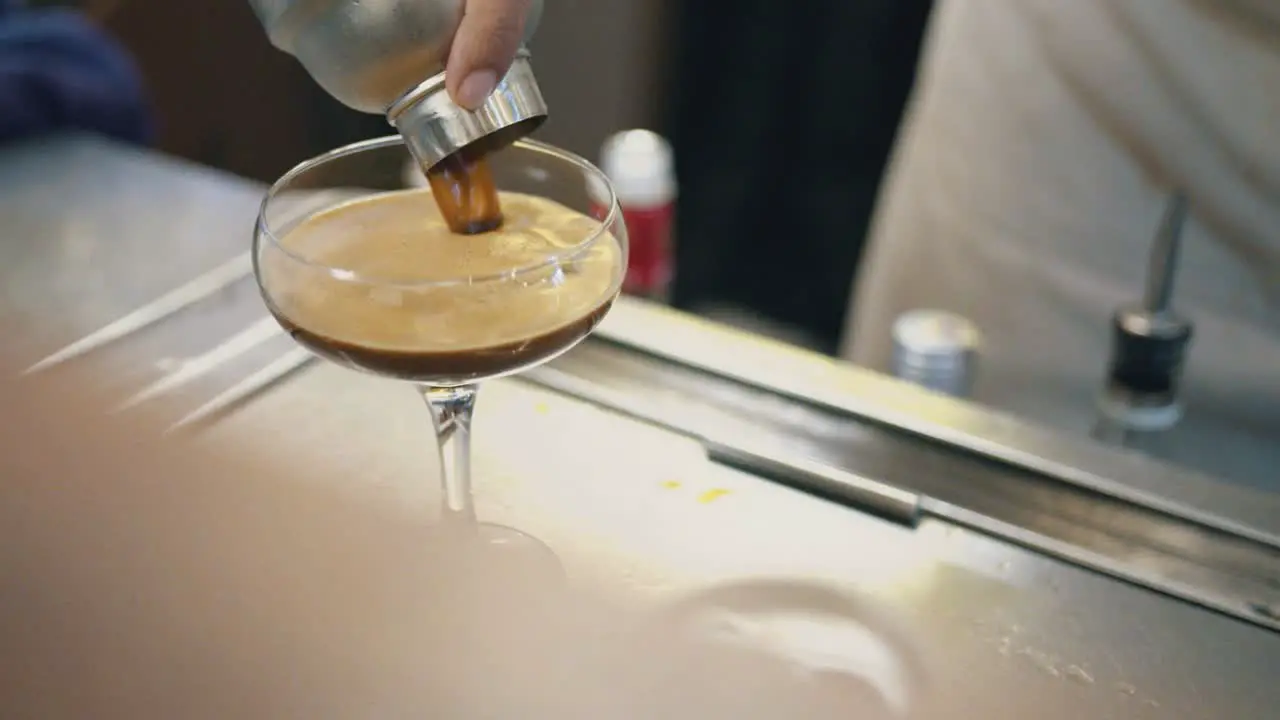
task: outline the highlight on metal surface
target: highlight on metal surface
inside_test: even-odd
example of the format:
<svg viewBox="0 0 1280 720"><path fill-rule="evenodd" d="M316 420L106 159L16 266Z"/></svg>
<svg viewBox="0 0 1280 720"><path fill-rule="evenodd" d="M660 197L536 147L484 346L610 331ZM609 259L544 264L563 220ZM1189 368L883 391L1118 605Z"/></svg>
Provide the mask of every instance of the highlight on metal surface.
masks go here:
<svg viewBox="0 0 1280 720"><path fill-rule="evenodd" d="M252 257L246 252L205 273L186 284L175 289L48 356L26 369L23 374L38 373L83 356L155 324L203 300L252 275Z"/></svg>
<svg viewBox="0 0 1280 720"><path fill-rule="evenodd" d="M216 396L179 420L169 427L166 432L169 433L200 424L236 406L262 391L285 379L315 358L306 348L296 347Z"/></svg>
<svg viewBox="0 0 1280 720"><path fill-rule="evenodd" d="M127 399L115 408L116 412L124 411L166 394L176 391L272 339L284 335L284 331L273 317L266 316L203 354L181 362L176 370L162 377Z"/></svg>

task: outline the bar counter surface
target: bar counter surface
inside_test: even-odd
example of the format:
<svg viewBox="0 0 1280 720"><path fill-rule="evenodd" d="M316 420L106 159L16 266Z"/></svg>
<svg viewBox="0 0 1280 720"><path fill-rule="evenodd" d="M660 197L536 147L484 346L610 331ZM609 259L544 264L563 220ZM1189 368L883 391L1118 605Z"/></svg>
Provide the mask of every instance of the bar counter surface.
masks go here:
<svg viewBox="0 0 1280 720"><path fill-rule="evenodd" d="M640 303L622 301L595 340L529 378L490 382L481 392L475 434L477 506L482 518L525 529L555 548L575 582L593 583L640 604L664 603L724 581L764 577L808 580L858 592L891 608L911 630L927 668L929 717L1146 718L1269 718L1280 708L1280 633L1266 615L1244 620L1239 598L1268 609L1280 599L1280 507L1274 497L1232 488L1148 460L1062 439L990 413ZM79 136L0 148L0 319L19 319L31 332L5 342L33 362L246 251L262 186L172 159ZM407 387L316 362L220 416L200 432L245 443L271 442L278 452L341 468L353 485L431 513L436 506L437 469L426 409ZM862 451L823 459L882 483L911 511L906 518L825 500L717 460L716 447L740 450L766 418L746 417L739 426L724 425L708 408L729 382L778 401L774 422L802 426L819 406L873 428L846 443ZM992 463L1049 477L1073 497L1171 518L1195 543L1170 534L1161 541L1175 561L1142 565L1148 538L1131 539L1113 552L1078 535L1046 508L974 510L962 492L942 503L924 473L959 484ZM265 315L251 278L244 278L207 300L76 362L104 362L128 394L215 348ZM288 338L273 337L227 359L186 389L196 405L291 349ZM705 403L636 406L625 379L639 387L645 368L678 378L709 371ZM888 453L884 466L856 465L886 428L923 448L945 444L956 475ZM1188 553L1211 539L1225 553L1187 562ZM761 430L758 447L796 448ZM1013 494L1011 503L1030 507L1034 496ZM810 428L819 439L834 424Z"/></svg>

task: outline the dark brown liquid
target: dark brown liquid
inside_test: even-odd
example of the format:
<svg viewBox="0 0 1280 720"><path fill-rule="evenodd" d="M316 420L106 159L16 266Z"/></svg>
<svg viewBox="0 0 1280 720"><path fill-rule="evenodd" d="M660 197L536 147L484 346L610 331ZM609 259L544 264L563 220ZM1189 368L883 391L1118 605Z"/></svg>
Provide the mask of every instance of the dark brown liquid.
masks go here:
<svg viewBox="0 0 1280 720"><path fill-rule="evenodd" d="M296 325L286 316L272 309L276 318L295 340L320 356L348 367L390 377L438 385L463 384L507 374L542 363L570 349L588 335L607 313L613 302L612 298L584 317L545 334L506 344L451 352L420 352L384 350L342 341L314 333Z"/></svg>
<svg viewBox="0 0 1280 720"><path fill-rule="evenodd" d="M449 156L427 171L426 175L433 195L442 216L453 233L468 235L490 232L498 229L503 224L503 216L498 192L485 156L479 152L471 153L464 150Z"/></svg>
<svg viewBox="0 0 1280 720"><path fill-rule="evenodd" d="M593 236L599 222L544 198L508 193L501 195L507 219L501 228L479 236L453 234L425 189L376 194L311 216L279 240L285 251L265 254L259 259L266 299L275 317L301 344L334 361L371 372L436 385L459 384L513 372L545 360L575 345L603 318L617 294L622 266L621 247L611 235L603 235L591 246L558 263L548 260Z"/></svg>

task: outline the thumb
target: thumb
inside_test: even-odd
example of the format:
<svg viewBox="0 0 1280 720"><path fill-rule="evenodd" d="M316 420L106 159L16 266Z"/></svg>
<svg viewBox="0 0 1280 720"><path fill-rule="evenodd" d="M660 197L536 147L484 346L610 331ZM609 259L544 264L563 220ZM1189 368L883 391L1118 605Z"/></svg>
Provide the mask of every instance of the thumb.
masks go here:
<svg viewBox="0 0 1280 720"><path fill-rule="evenodd" d="M455 103L469 110L474 110L492 93L498 82L508 71L520 44L531 0L466 0L463 17L454 38L446 68L446 86Z"/></svg>

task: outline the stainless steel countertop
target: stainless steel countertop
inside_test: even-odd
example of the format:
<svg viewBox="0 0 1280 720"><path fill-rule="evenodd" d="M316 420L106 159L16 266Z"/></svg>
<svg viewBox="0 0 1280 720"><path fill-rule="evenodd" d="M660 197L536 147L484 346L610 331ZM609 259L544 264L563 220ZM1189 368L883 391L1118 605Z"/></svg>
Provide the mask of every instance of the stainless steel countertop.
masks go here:
<svg viewBox="0 0 1280 720"><path fill-rule="evenodd" d="M477 425L477 494L482 516L530 530L558 550L573 576L647 603L665 600L720 580L761 576L803 577L855 588L885 602L903 616L927 651L935 717L1148 718L1265 718L1280 705L1273 669L1280 666L1280 636L935 519L909 529L710 462L698 442L517 380L491 383L482 394ZM261 186L172 160L79 137L0 149L0 314L26 320L33 333L5 340L33 361L246 249ZM265 393L209 429L210 438L262 443L347 470L352 483L428 512L437 499L427 416L412 392L395 384L318 364ZM160 375L157 361L207 350L263 313L251 280L93 358L120 369L122 387ZM195 392L209 394L285 348L271 346L210 378ZM861 398L868 413L902 412L882 388ZM964 418L968 408L943 404L934 418L940 427ZM969 424L960 429L999 437L1009 429ZM821 373L788 380L822 387ZM613 323L611 331L624 336L636 323ZM785 352L756 360L782 363ZM1194 479L1186 481L1192 492L1207 492Z"/></svg>
<svg viewBox="0 0 1280 720"><path fill-rule="evenodd" d="M1280 655L1279 636L938 521L927 520L914 530L829 503L711 462L694 442L604 410L517 382L496 382L482 391L476 433L477 503L481 517L523 528L551 544L576 580L591 580L646 602L661 602L716 582L757 576L814 579L864 592L899 613L926 649L937 717L1118 718L1264 718L1280 703L1280 688L1271 680ZM320 364L262 397L216 427L214 436L253 442L269 430L279 451L312 456L315 462L336 466L380 495L391 494L426 512L433 506L436 472L426 447L428 430L419 400L402 386Z"/></svg>
<svg viewBox="0 0 1280 720"><path fill-rule="evenodd" d="M0 148L0 320L20 321L27 331L21 337L5 337L6 348L33 362L247 250L263 188L255 183L181 161L90 137L66 137ZM167 366L211 349L264 313L253 280L248 277L217 296L95 355L94 360L113 367L123 396L162 376ZM191 403L199 403L291 345L283 338L266 344L193 385Z"/></svg>
<svg viewBox="0 0 1280 720"><path fill-rule="evenodd" d="M823 380L825 359L763 346L760 340L663 309L621 302L594 338L567 356L523 376L552 390L590 401L699 441L711 458L912 526L925 516L976 529L998 538L1279 630L1280 624L1266 609L1280 599L1280 541L1273 535L1140 488L1133 479L1180 478L1188 489L1215 484L1148 461L1149 473L1135 475L1130 456L1073 444L1070 439L1045 433L1037 445L1036 429L1014 424L1015 433L1001 433L1000 417L892 380L832 365ZM776 378L814 379L811 395L771 388ZM733 358L753 358L773 372L760 374L758 365L743 365L744 376L754 372L757 383L733 379ZM1263 507L1273 496L1259 495L1253 502Z"/></svg>

